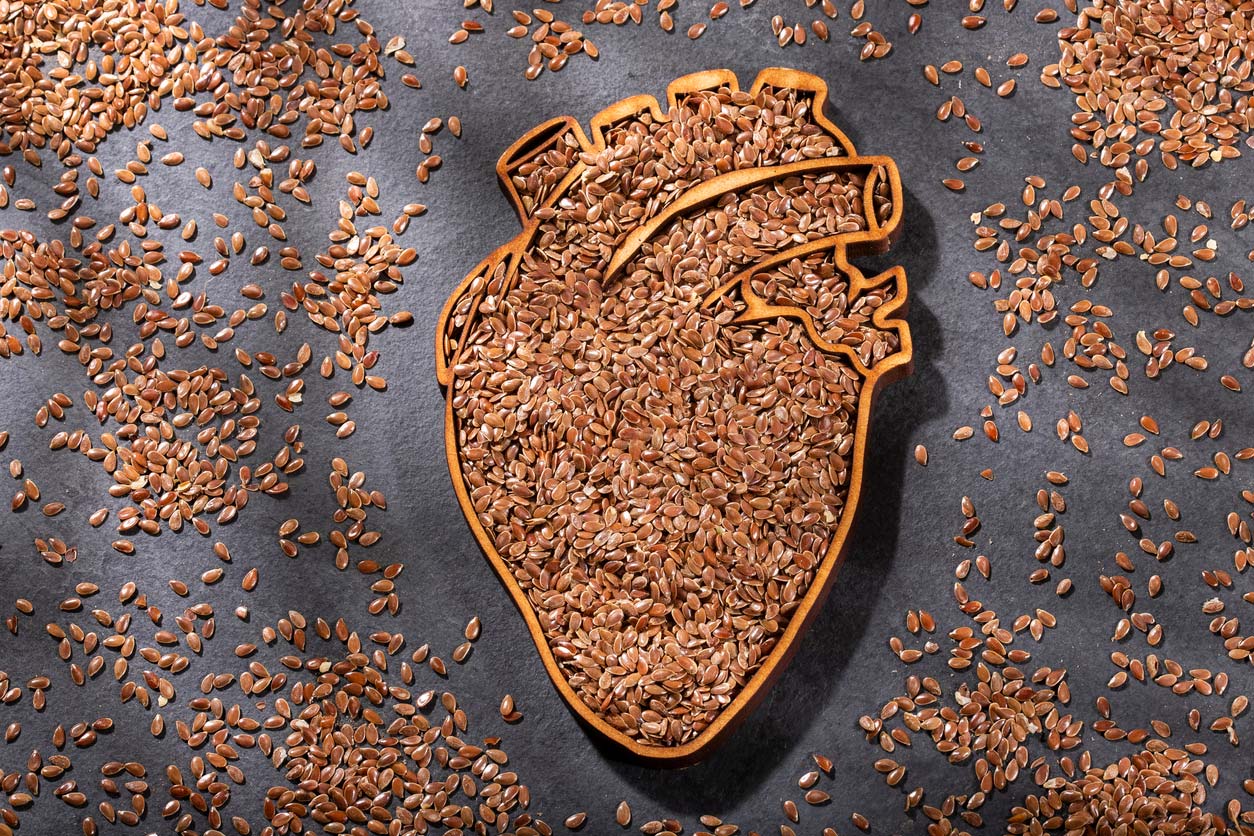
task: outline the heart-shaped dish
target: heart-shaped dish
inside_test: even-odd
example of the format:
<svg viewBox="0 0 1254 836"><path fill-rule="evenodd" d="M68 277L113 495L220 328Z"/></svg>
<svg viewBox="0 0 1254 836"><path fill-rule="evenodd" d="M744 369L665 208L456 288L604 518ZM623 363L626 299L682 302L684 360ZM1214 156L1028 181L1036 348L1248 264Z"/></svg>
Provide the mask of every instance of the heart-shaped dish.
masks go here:
<svg viewBox="0 0 1254 836"><path fill-rule="evenodd" d="M786 664L835 577L858 503L872 404L880 387L911 369L911 336L903 319L907 289L901 267L867 278L848 259L886 251L899 231L903 198L897 168L887 156L859 156L848 138L823 115L827 87L818 77L792 70L768 69L744 92L728 70L681 77L668 87L666 111L649 95L625 99L592 118L590 139L569 116L549 121L530 132L501 156L497 174L524 227L471 272L446 303L436 334L437 375L446 393L446 452L458 499L477 540L522 613L551 680L583 723L641 761L674 766L694 763L746 716Z"/></svg>

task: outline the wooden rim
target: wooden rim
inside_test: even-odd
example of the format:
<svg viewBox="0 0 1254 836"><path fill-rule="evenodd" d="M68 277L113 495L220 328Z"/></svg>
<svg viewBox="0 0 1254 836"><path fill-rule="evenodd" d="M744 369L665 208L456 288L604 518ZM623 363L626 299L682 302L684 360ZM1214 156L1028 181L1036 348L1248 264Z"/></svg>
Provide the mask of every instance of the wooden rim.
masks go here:
<svg viewBox="0 0 1254 836"><path fill-rule="evenodd" d="M635 760L657 766L686 766L699 760L736 728L759 702L795 653L797 640L821 608L842 561L860 500L865 453L874 403L882 386L911 372L914 346L904 318L909 296L905 273L900 266L868 279L847 258L886 251L899 233L902 215L902 190L897 166L886 156L859 157L847 137L821 113L828 91L821 79L801 71L773 68L760 72L750 92L771 86L811 92L813 99L811 118L832 135L847 155L776 166L739 169L702 183L630 235L605 272L608 277L628 261L618 256L639 246L667 220L733 189L803 172L867 167L863 200L868 229L854 233L842 233L809 242L754 265L706 297L705 305L737 285L747 290L749 277L793 258L832 249L837 266L849 277L851 294L895 281L897 294L873 313L872 322L881 329L896 331L901 342L897 351L867 369L848 346L831 346L820 339L808 314L802 318L812 339L851 360L864 382L858 397L855 438L847 493L840 521L810 585L775 644L758 669L716 718L691 741L677 746L644 745L611 726L583 702L569 684L550 647L533 606L479 520L467 490L458 453L457 425L451 392L446 391L445 452L459 503L475 538L522 615L551 682L579 720ZM519 212L524 229L473 269L446 302L436 328L437 378L447 391L464 342L457 339L453 317L477 278L488 281L498 266L508 260L507 274L515 274L540 222L528 215L510 177L510 170L529 154L549 147L569 131L586 151L603 150L613 126L644 112L663 118L655 98L643 94L619 101L592 118L588 136L570 116L545 122L509 147L496 168L503 188ZM673 107L684 95L725 86L738 91L736 78L729 70L713 70L682 77L667 87L667 102ZM768 305L750 291L746 295L746 320L805 312L793 307ZM878 176L887 176L894 204L890 217L881 222L873 212L872 197ZM549 205L587 168L578 161L541 205ZM478 302L469 309L468 320L473 321Z"/></svg>

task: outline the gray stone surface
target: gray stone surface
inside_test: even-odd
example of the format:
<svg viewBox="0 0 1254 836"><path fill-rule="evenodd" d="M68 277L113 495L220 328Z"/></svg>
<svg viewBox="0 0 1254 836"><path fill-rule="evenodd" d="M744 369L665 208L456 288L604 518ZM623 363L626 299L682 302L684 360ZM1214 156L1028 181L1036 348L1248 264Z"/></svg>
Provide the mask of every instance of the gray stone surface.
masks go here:
<svg viewBox="0 0 1254 836"><path fill-rule="evenodd" d="M1090 295L1072 282L1057 291L1062 306L1088 296L1117 309L1111 325L1128 348L1137 329L1170 326L1211 359L1207 374L1173 367L1156 383L1133 371L1132 397L1120 397L1098 375L1086 392L1066 387L1061 363L1021 403L1037 424L1029 436L1014 428L1013 410L998 412L1002 443L950 441L954 427L977 422L998 350L1016 344L1023 364L1036 357L1044 334L1060 348L1066 327L1032 328L1002 339L992 294L969 286L967 271L994 266L971 250L970 213L997 199L1015 206L1026 174L1045 176L1051 197L1073 182L1094 187L1106 173L1070 158L1071 96L1036 83L1041 66L1056 59L1054 27L1032 23L1033 3L1008 15L995 8L984 31L964 32L956 3L925 7L923 31L905 34L906 4L877 4L873 18L896 44L887 60L861 64L844 7L829 42L779 50L768 28L778 0L731 12L694 43L681 33L704 12L684 2L674 36L654 26L584 27L602 50L597 63L578 56L562 72L524 81L526 44L507 39L508 3L491 18L449 2L357 3L384 35L405 34L425 89L393 88L391 110L360 117L377 130L374 145L358 158L321 148L312 207L294 209L288 232L309 258L323 246L348 169L378 176L387 216L408 200L431 206L407 236L421 256L390 305L415 311L415 326L375 339L389 392L357 394L349 410L360 426L354 437L337 442L323 421L326 393L346 385L306 375L310 390L295 417L305 428L309 465L284 500L255 499L237 522L204 539L192 533L137 539L137 555L111 552L112 523L94 531L84 524L109 481L97 466L47 446L57 427L34 431L31 413L52 391L65 390L77 399L63 428L91 425L78 398L88 385L75 361L54 350L0 364L0 426L14 432L3 458L20 457L46 493L71 507L56 519L0 511L0 612L25 594L40 607L16 637L0 634L0 665L16 682L46 671L55 677L47 711L34 716L27 701L0 708L0 725L23 721L20 740L0 747L0 770L18 769L32 747L50 752L50 726L108 714L118 729L75 759L74 777L100 802L97 765L113 757L142 759L156 775L144 832L163 833L161 767L190 755L170 732L159 742L147 735L149 711L119 704L107 671L83 689L73 687L42 625L89 618L56 613L55 604L84 579L101 584L100 607L115 608L119 583L134 578L171 617L191 601L210 600L218 607L218 636L178 683L180 702L193 695L204 671L236 668L230 649L290 609L346 619L360 630L396 629L448 656L472 614L484 618L484 633L468 665L453 667L447 684L472 717L471 736L501 735L514 767L532 788L533 810L556 824L574 810L589 811L588 833L614 833L613 807L627 798L637 821L677 815L691 831L705 812L773 834L813 751L834 758L839 778L820 782L836 799L823 809L803 808L798 833L816 833L828 823L850 833L849 813L861 810L880 834L925 832L925 818L902 813L902 791L886 787L870 764L881 753L857 730L856 719L900 692L906 673L934 674L949 688L975 677L949 675L944 632L971 622L953 606L953 567L980 552L994 560L993 581L971 580L969 588L1004 618L1047 607L1060 621L1025 664L1068 667L1075 716L1090 723L1112 667L1110 637L1120 613L1097 586L1097 575L1117 573L1113 553L1137 547L1119 523L1130 475L1145 475L1151 508L1172 496L1201 540L1158 567L1137 556L1139 604L1167 625L1162 654L1190 666L1230 671L1233 693L1251 690L1250 666L1228 662L1199 608L1213 594L1199 579L1202 568L1231 567L1232 541L1223 524L1250 479L1249 464L1213 484L1189 475L1213 451L1249 444L1250 401L1218 386L1219 373L1235 372L1253 329L1241 313L1194 331L1180 317L1183 291L1157 292L1150 268L1129 258L1104 274ZM703 69L729 66L746 85L765 66L792 66L818 74L831 86L831 115L863 152L895 156L908 194L903 236L892 253L871 266L905 265L910 280L916 374L884 392L874 424L861 517L844 568L794 661L753 716L707 762L676 773L628 764L587 736L550 686L516 611L471 536L458 508L443 456L443 398L434 376L432 334L440 307L466 271L518 229L492 171L496 157L540 120L567 113L583 121L625 95L661 94L672 77ZM342 456L388 497L389 510L370 514L385 535L369 556L407 564L397 583L404 606L398 618L368 616L369 579L336 571L326 544L286 559L275 544L278 523L289 516L325 533L334 501L325 479L331 456ZM1178 192L1211 201L1222 256L1210 272L1243 271L1251 235L1230 233L1221 217L1249 181L1246 159L1198 172L1155 172L1125 206L1146 222L1157 222ZM1210 732L1188 733L1184 715L1196 705L1207 722L1226 711L1228 699L1174 697L1165 689L1136 684L1110 697L1124 729L1162 717L1176 729L1176 741L1204 740L1225 772L1214 806L1240 793L1251 759ZM177 144L215 171L210 201L192 182L191 167L155 172L147 188L163 206L199 216L206 251L209 204L227 206L252 247L263 241L229 197L231 144L189 136ZM1034 495L1050 467L1068 472L1067 566L1053 578L1073 577L1076 592L1058 600L1049 584L1032 587ZM902 789L925 784L928 804L975 788L970 766L951 766L922 740L898 758L911 769ZM961 195L942 188L969 132L932 114L948 94L960 94L983 121L986 153ZM887 649L910 607L935 613L942 653L907 670ZM1187 456L1164 481L1151 475L1147 448L1124 449L1118 441L1148 411ZM435 137L445 164L424 187L414 178L418 126L436 116L461 116L465 138ZM327 335L296 314L282 339L260 322L236 342L289 353L307 339L317 359L333 346ZM1032 55L1013 98L1002 100L973 81L970 70L979 63L1004 80L1006 57L1020 49ZM269 769L256 755L228 810L259 824ZM46 797L23 820L25 835L71 833L77 815ZM273 267L250 273L237 264L226 276L193 283L211 290L253 280L266 284L272 309L290 277ZM31 538L54 534L79 546L73 566L46 567L32 549ZM1094 453L1085 457L1056 439L1052 425L1070 409L1081 414ZM984 522L972 551L954 546L963 494L971 495ZM236 554L225 581L209 592L196 577L218 563L209 548L220 537ZM986 806L987 833L1001 832L1002 813L1031 787L1023 780ZM1223 416L1228 428L1220 442L1190 443L1187 430L1197 419ZM969 69L933 88L921 77L921 66L961 58ZM454 48L445 39L465 16L484 20L490 31ZM46 190L60 170L48 162L40 173L19 168L19 189ZM1099 759L1130 754L1135 747L1104 742L1086 727L1085 739ZM7 211L0 223L51 232L41 214ZM495 706L508 691L526 718L514 727L501 723ZM101 158L124 161L136 137L113 135ZM1168 593L1151 603L1143 588L1154 570L1163 573ZM270 450L284 425L265 388ZM261 568L258 591L243 594L238 579L253 564ZM1162 540L1174 530L1158 510L1145 530ZM169 578L185 579L194 591L184 602L165 587ZM449 76L458 62L470 69L470 86L457 90ZM570 1L547 8L574 21L586 4ZM157 116L173 132L188 120L168 109ZM802 3L780 4L779 12L809 21ZM918 442L932 451L926 470L911 458ZM247 626L229 613L240 602L253 608ZM1134 635L1125 650L1144 655L1144 640ZM166 707L167 728L187 711ZM110 202L89 209L106 222Z"/></svg>

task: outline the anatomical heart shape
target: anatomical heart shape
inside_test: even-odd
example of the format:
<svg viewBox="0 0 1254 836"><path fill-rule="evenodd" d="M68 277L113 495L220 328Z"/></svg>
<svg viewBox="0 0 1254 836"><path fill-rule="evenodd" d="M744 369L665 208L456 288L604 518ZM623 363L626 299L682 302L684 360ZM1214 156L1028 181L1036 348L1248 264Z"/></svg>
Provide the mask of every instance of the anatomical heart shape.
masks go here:
<svg viewBox="0 0 1254 836"><path fill-rule="evenodd" d="M647 95L624 100L593 117L589 136L568 116L542 124L509 149L497 165L502 185L518 212L524 229L468 275L446 305L437 333L437 371L447 398L447 456L460 503L477 539L525 617L543 662L559 692L586 724L642 760L671 765L691 764L748 712L786 661L833 579L857 507L872 401L881 384L908 371L911 359L904 272L898 267L868 278L848 259L887 250L899 226L903 198L895 164L887 157L861 156L822 112L827 90L818 78L791 70L766 70L743 92L731 72L711 71L679 79L669 87L667 110Z"/></svg>

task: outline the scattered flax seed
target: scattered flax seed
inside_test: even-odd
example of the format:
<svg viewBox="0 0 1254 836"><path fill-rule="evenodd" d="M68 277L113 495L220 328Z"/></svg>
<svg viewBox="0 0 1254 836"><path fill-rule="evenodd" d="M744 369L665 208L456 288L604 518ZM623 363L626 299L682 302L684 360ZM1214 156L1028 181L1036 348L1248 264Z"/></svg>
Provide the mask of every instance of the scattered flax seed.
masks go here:
<svg viewBox="0 0 1254 836"><path fill-rule="evenodd" d="M302 254L287 240L288 201L312 204L316 165L300 154L324 143L355 156L372 144L368 112L388 108L391 88L421 89L417 75L385 73L386 63L415 64L403 37L378 34L350 1L300 3L299 14L247 0L228 27L207 30L177 3L53 3L13 5L0 24L12 51L3 84L9 101L0 153L29 168L59 160L55 203L15 193L16 168L4 166L0 206L65 222L64 242L19 229L0 232L0 254L17 276L0 291L0 357L56 351L83 365L94 429L57 424L76 414L60 395L34 407L36 428L50 428L49 448L102 467L118 505L90 513L91 527L117 522L116 552L135 554L135 540L231 523L259 495L282 496L307 454L298 427L274 427L268 411L300 409L308 370L386 392L372 338L385 327L412 325L414 314L383 307L418 255L396 241L426 208L419 203L383 220L378 182L354 171L323 252ZM45 630L76 687L113 679L122 699L152 711L148 733L187 744L189 762L159 770L170 789L159 810L174 832L427 832L433 829L550 834L496 738L469 734L470 719L452 694L419 681L448 675L445 662L422 647L403 661L404 635L378 629L366 635L295 611L226 646L232 665L206 671L203 654L224 611L209 597L234 568L229 549L215 542L216 567L189 569L206 593L176 579L121 586L113 612L90 580L61 593ZM1043 67L1041 81L1076 96L1072 156L1111 168L1113 179L1063 223L1063 206L1082 197L1078 186L1047 192L1043 178L1025 178L1019 219L998 203L976 215L975 249L997 259L996 270L969 274L972 287L993 293L1006 337L1034 324L1066 325L1041 343L1039 363L1003 354L989 367L991 397L1008 409L1059 365L1075 399L1096 379L1127 396L1129 370L1153 379L1209 367L1187 336L1161 324L1118 333L1113 311L1091 293L1102 264L1132 255L1155 269L1155 287L1189 296L1179 315L1193 328L1252 306L1239 276L1204 276L1203 264L1222 262L1207 203L1182 197L1162 223L1138 223L1113 202L1144 177L1150 162L1197 167L1240 156L1251 132L1249 10L1241 4L1092 0L1086 9L1068 0L1058 63ZM893 649L912 666L944 658L953 681L911 674L902 692L859 721L875 751L874 770L942 835L985 826L984 798L1027 778L1037 789L1016 793L1005 833L1219 833L1254 827L1254 813L1235 798L1216 802L1220 774L1205 745L1156 718L1126 730L1108 696L1097 698L1097 722L1072 707L1064 668L1022 668L1058 619L1042 608L998 616L963 584L993 582L992 561L983 553L957 563L953 600L962 623L940 630L927 611L910 610L906 628L926 644ZM1170 525L1195 510L1157 496L1137 478L1120 522L1138 546L1109 558L1127 575L1100 578L1116 617L1111 688L1153 687L1217 700L1187 713L1189 727L1234 746L1249 697L1228 695L1228 672L1184 665L1161 654L1167 631L1136 597L1160 600L1182 587L1148 571L1205 538L1202 525ZM68 754L108 739L113 719L68 719L50 735L54 751L6 766L0 833L23 832L18 819L50 797L83 812L81 832L96 836L99 820L134 828L152 820L148 768L135 761L105 761L95 796ZM332 464L333 522L324 533L283 522L279 545L291 557L327 538L339 569L371 576L371 614L397 613L400 565L362 557L383 535L371 520L388 502L339 458ZM1122 443L1150 453L1149 468L1165 480L1174 461L1218 490L1254 456L1254 448L1220 450L1223 422L1210 416L1188 434L1199 446L1164 446L1174 429L1145 415ZM1211 596L1199 608L1228 663L1254 661L1254 641L1239 632L1240 582L1254 561L1247 507L1227 514L1233 565L1199 568ZM752 154L778 153L792 160L831 153L810 135L804 107L784 96L756 103L731 94L695 103L749 136L772 136ZM559 71L579 52L596 61L597 46L543 8L514 14L511 36L529 41L526 77ZM1047 470L1030 531L1040 566L1027 577L1043 585L1064 569L1062 472ZM909 785L895 749L929 742L954 764L969 764L975 780L968 794L937 798ZM156 206L145 183L188 164L199 187L242 206L246 229L222 211L192 219L190 207ZM300 309L334 344L285 355L238 341L252 321L282 332ZM810 21L771 20L771 38L781 49L828 41L837 6L822 0ZM545 498L519 545L519 568L529 565L525 539L559 536L543 525L571 474L553 467L521 479ZM45 711L58 694L47 674L0 675L0 702ZM560 145L515 184L537 206L578 156ZM70 515L12 460L13 509L66 521ZM285 287L248 281L234 306L198 286L252 267L301 275ZM814 262L782 270L762 286L802 294L832 279L830 265ZM720 683L700 696L722 699L759 646L739 644L727 665L686 657ZM882 59L893 50L858 0L848 10L861 59ZM460 139L463 124L451 116L422 132L417 178L425 184L441 170L440 123ZM834 761L816 753L797 783L807 805L827 805ZM582 548L614 528L597 507L574 504L570 543ZM649 3L597 0L583 25L641 23ZM161 105L185 113L205 148L171 147L168 129L150 120ZM265 823L225 810L233 788L263 781ZM357 429L347 390L332 398L328 422L343 439ZM129 196L98 221L84 213L105 181ZM48 564L73 563L78 549L51 535L34 542ZM1135 747L1107 765L1082 748L1095 736ZM215 190L206 150L223 146L237 173ZM953 96L936 115L981 131L968 103ZM237 362L248 375L180 358L192 346ZM694 39L737 11L719 1L686 32ZM989 21L983 0L970 0L954 18L972 32ZM1004 98L1015 95L1017 82L975 67L975 80ZM451 659L469 663L483 625L468 621ZM1077 415L1059 422L1059 437L1084 453L1089 446ZM631 721L655 738L669 733L640 699ZM482 483L486 518L512 519L509 492L492 498ZM654 158L699 156L695 130ZM36 607L23 597L3 623L13 636ZM715 341L697 327L670 345L680 352ZM985 148L971 137L957 170L976 170ZM964 67L951 61L922 69L931 86ZM627 680L600 688L590 664L586 696L603 701ZM134 346L120 346L111 330L130 318L139 333ZM675 29L672 0L652 4L662 30ZM658 819L639 828L650 836L681 831L678 821ZM1228 212L1232 230L1245 229L1251 213L1242 199ZM970 500L963 504L965 545L981 524ZM448 40L465 44L485 25L467 19ZM13 719L3 737L24 746L33 732ZM509 427L509 409L479 428L486 437ZM715 836L735 836L738 826L702 815ZM522 720L510 694L498 706L503 723ZM860 183L822 184L855 204ZM753 211L814 195L769 194ZM992 407L979 417L988 440L1000 439ZM838 482L844 473L805 464L814 479ZM591 437L620 432L622 424L577 427ZM283 392L260 394L249 375L260 374ZM184 252L166 250L157 233L181 236ZM258 588L255 565L239 581L245 593ZM492 14L493 0L464 0L463 6ZM1052 25L1060 12L1043 7L1033 19ZM1243 391L1236 374L1219 375L1223 388ZM614 817L626 829L632 813L624 800ZM870 338L862 342L870 360L886 346ZM791 147L779 148L784 126L797 127ZM148 594L174 594L164 614ZM584 828L586 813L566 817L567 830ZM253 615L243 606L232 609L245 631ZM111 161L102 150L140 140ZM757 361L792 338L781 331ZM1005 61L1012 70L1030 63L1021 51ZM1073 592L1071 578L1052 586L1060 598ZM905 29L920 32L923 15L910 13ZM1243 368L1254 368L1254 344L1240 355ZM626 218L607 208L601 230ZM623 669L651 664L651 647ZM468 68L458 65L452 78L467 88ZM1026 411L1015 411L1021 431L1033 429ZM637 602L612 602L629 620ZM785 802L785 817L800 819L796 801ZM240 754L254 748L273 766ZM747 504L740 518L770 510ZM608 163L599 175L628 176Z"/></svg>

